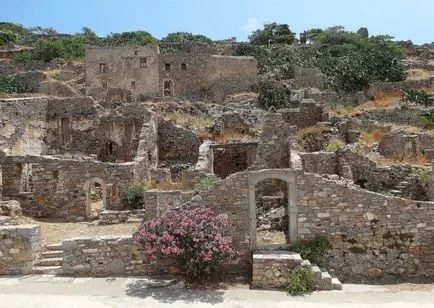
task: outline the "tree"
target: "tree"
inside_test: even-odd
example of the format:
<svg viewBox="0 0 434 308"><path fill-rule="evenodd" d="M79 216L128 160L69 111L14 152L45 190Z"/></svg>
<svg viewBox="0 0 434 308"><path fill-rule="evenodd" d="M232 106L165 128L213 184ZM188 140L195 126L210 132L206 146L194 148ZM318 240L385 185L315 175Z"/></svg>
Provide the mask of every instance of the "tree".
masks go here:
<svg viewBox="0 0 434 308"><path fill-rule="evenodd" d="M257 30L252 33L249 37L249 41L251 44L258 45L281 44L293 44L295 37L295 33L291 32L287 24L279 24L275 22L269 23L264 24L264 30Z"/></svg>
<svg viewBox="0 0 434 308"><path fill-rule="evenodd" d="M17 40L17 38L15 34L10 32L0 32L0 46L5 44L9 42L16 42Z"/></svg>
<svg viewBox="0 0 434 308"><path fill-rule="evenodd" d="M199 34L194 34L187 32L173 32L175 33L170 33L160 41L163 41L161 42L172 43L187 42L200 43L211 44L212 40L209 38L203 35Z"/></svg>
<svg viewBox="0 0 434 308"><path fill-rule="evenodd" d="M312 43L317 42L319 37L324 33L324 30L318 28L314 28L314 29L305 30L304 32L300 33L300 42L303 44L308 43Z"/></svg>
<svg viewBox="0 0 434 308"><path fill-rule="evenodd" d="M106 37L103 41L105 46L112 47L131 45L144 45L158 42L156 41L158 40L149 33L145 31L131 31L133 32L112 33Z"/></svg>

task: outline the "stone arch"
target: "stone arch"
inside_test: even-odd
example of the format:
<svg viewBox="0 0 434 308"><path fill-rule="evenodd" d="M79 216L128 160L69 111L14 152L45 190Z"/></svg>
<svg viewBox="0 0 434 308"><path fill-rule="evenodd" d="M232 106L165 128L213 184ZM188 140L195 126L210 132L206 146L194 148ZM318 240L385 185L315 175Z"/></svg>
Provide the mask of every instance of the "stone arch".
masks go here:
<svg viewBox="0 0 434 308"><path fill-rule="evenodd" d="M163 96L174 96L174 84L173 80L169 79L165 79L163 82Z"/></svg>
<svg viewBox="0 0 434 308"><path fill-rule="evenodd" d="M257 234L256 223L257 225L255 186L262 181L270 179L278 179L286 182L288 191L288 202L287 207L289 218L289 232L290 244L295 244L298 240L298 223L297 219L298 211L297 198L296 175L294 171L290 169L266 169L262 170L249 172L248 178L249 202L250 237L250 248L252 251L256 249L257 245Z"/></svg>
<svg viewBox="0 0 434 308"><path fill-rule="evenodd" d="M99 178L95 177L86 181L84 185L83 184L83 189L85 193L86 197L86 201L85 206L86 204L86 210L85 214L87 219L92 219L91 214L91 206L92 204L90 194L91 184L92 186L95 182L101 186L102 192L102 208L100 209L106 209L107 205L107 186L103 180Z"/></svg>

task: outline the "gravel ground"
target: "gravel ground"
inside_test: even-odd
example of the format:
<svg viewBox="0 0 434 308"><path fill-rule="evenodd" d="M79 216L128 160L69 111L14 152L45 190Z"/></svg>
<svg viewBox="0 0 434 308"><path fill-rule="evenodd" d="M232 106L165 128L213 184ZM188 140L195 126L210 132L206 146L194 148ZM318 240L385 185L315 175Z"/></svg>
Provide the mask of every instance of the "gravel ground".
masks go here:
<svg viewBox="0 0 434 308"><path fill-rule="evenodd" d="M62 222L46 219L35 219L27 217L22 217L17 221L21 224L36 224L41 226L42 236L42 245L57 243L65 239L73 237L86 236L109 235L125 235L134 233L138 229L139 223L127 223L111 225L97 225L96 223L88 222Z"/></svg>

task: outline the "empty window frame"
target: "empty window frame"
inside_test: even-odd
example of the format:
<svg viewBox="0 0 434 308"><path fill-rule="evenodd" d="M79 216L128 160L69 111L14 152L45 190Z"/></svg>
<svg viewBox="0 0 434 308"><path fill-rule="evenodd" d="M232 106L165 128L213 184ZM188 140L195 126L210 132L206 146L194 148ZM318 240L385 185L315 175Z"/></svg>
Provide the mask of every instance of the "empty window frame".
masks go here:
<svg viewBox="0 0 434 308"><path fill-rule="evenodd" d="M147 58L140 58L140 68L144 68L147 67Z"/></svg>
<svg viewBox="0 0 434 308"><path fill-rule="evenodd" d="M170 63L165 63L165 69L166 71L170 71L171 67Z"/></svg>
<svg viewBox="0 0 434 308"><path fill-rule="evenodd" d="M106 73L108 71L108 67L106 63L100 63L99 66L99 72L102 73Z"/></svg>
<svg viewBox="0 0 434 308"><path fill-rule="evenodd" d="M185 63L181 63L181 70L187 70L187 64Z"/></svg>

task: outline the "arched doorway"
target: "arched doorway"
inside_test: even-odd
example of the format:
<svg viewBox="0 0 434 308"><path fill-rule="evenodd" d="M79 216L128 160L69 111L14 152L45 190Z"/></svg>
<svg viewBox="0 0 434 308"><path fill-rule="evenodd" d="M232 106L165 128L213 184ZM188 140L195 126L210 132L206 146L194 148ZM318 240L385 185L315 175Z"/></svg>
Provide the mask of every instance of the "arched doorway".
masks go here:
<svg viewBox="0 0 434 308"><path fill-rule="evenodd" d="M257 239L257 219L256 196L255 189L257 184L266 180L277 179L286 182L287 186L287 213L289 217L288 222L288 229L289 244L294 244L298 242L297 214L298 210L297 203L297 190L295 182L295 173L289 169L265 169L267 170L254 171L249 173L248 181L249 193L249 206L250 228L250 248L253 252L258 246Z"/></svg>
<svg viewBox="0 0 434 308"><path fill-rule="evenodd" d="M107 187L103 180L99 178L92 178L85 183L83 188L85 192L86 196L86 219L93 220L98 218L101 211L106 208L107 198Z"/></svg>
<svg viewBox="0 0 434 308"><path fill-rule="evenodd" d="M165 80L164 79L163 88L163 96L174 96L174 88L173 81L169 79Z"/></svg>

